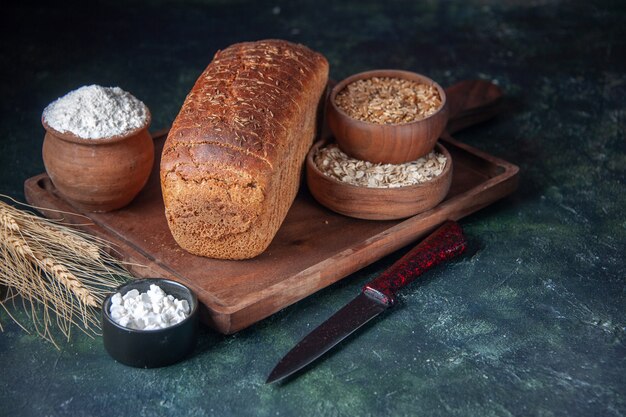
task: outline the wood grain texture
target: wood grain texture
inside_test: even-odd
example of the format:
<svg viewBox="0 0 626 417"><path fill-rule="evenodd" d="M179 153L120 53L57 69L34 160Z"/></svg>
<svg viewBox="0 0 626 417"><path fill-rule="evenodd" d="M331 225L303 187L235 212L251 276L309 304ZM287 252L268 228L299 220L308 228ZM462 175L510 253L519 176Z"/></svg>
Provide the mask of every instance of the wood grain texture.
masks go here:
<svg viewBox="0 0 626 417"><path fill-rule="evenodd" d="M503 94L501 90L497 85L485 80L466 80L446 88L446 92L449 99L449 119L445 130L448 134L452 134L467 127L489 120L502 110L502 100Z"/></svg>
<svg viewBox="0 0 626 417"><path fill-rule="evenodd" d="M223 333L232 333L244 328L364 267L421 237L446 220L458 220L511 193L517 187L518 167L444 135L442 142L454 159L454 170L450 189L444 201L435 208L401 221L374 221L354 219L333 212L319 205L303 186L284 222L267 250L256 258L242 261L215 260L191 255L180 248L173 239L167 226L160 190L157 163L146 187L128 207L111 213L84 213L95 223L87 228L92 232L113 242L122 258L134 263L131 270L137 277L163 277L176 280L191 287L205 307L201 312L203 322ZM25 194L29 203L43 208L42 214L51 217L60 215L45 208L79 212L63 199L44 173L25 181ZM84 225L85 217L65 216L65 221ZM158 156L164 140L164 133L154 136Z"/></svg>

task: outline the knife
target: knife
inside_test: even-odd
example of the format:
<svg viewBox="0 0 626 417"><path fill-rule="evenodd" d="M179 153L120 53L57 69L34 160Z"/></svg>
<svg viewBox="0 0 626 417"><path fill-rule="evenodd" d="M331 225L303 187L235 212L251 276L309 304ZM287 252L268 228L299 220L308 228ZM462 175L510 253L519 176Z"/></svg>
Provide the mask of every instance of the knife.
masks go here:
<svg viewBox="0 0 626 417"><path fill-rule="evenodd" d="M440 227L375 279L364 286L358 296L306 336L279 361L268 377L266 384L281 380L293 374L317 359L359 328L378 315L395 304L397 292L412 282L423 273L438 264L462 253L467 248L467 242L460 226L456 222L447 221Z"/></svg>

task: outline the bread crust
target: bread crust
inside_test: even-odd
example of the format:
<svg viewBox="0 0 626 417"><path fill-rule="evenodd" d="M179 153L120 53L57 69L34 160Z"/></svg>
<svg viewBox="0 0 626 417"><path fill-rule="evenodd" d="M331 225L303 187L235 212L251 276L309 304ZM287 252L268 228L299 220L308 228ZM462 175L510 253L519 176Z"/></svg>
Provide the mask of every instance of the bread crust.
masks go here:
<svg viewBox="0 0 626 417"><path fill-rule="evenodd" d="M244 259L256 256L265 250L275 235L297 193L303 162L316 134L317 110L328 80L328 63L323 56L302 45L280 40L266 40L236 44L216 53L214 59L196 81L173 124L164 146L160 168L161 184L167 221L174 238L183 249L198 255L223 259Z"/></svg>

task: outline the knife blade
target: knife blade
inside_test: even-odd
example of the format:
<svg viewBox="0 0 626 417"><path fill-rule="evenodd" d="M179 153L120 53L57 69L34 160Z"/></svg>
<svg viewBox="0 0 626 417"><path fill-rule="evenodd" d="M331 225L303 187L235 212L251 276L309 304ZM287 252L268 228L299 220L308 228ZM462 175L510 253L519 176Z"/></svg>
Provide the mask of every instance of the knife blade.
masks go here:
<svg viewBox="0 0 626 417"><path fill-rule="evenodd" d="M464 252L468 245L460 225L452 221L447 221L383 273L363 287L360 294L332 316L307 335L282 358L271 372L266 383L272 383L283 379L297 372L320 357L369 321L395 304L397 292L412 282L419 276L431 268Z"/></svg>

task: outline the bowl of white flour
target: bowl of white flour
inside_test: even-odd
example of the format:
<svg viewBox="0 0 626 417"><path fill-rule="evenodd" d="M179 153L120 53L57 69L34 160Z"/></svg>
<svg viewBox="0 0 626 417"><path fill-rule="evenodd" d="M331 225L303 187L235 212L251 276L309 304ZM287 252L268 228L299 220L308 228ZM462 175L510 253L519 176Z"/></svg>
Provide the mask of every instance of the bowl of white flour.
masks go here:
<svg viewBox="0 0 626 417"><path fill-rule="evenodd" d="M46 130L42 153L46 171L56 188L68 201L81 210L96 212L112 211L129 204L145 185L151 172L154 161L154 144L148 130L152 117L147 106L131 94L118 87L106 87L91 85L78 88L55 100L44 109L41 122Z"/></svg>
<svg viewBox="0 0 626 417"><path fill-rule="evenodd" d="M102 308L102 325L104 346L108 353L119 362L133 367L152 368L170 365L183 359L191 353L196 343L198 324L198 300L191 290L183 284L165 279L150 278L135 280L121 286L112 294L105 299Z"/></svg>

